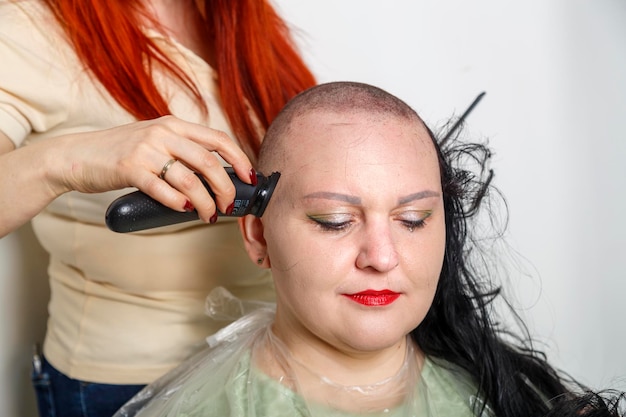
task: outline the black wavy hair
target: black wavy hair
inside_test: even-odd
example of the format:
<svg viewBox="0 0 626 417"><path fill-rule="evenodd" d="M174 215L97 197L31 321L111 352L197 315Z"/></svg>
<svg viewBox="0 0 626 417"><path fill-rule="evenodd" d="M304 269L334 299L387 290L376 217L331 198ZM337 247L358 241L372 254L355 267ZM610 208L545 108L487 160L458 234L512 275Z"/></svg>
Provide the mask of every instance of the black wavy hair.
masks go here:
<svg viewBox="0 0 626 417"><path fill-rule="evenodd" d="M462 142L456 137L441 144L429 128L430 135L438 151L445 210L446 232L446 248L443 266L433 303L425 319L411 334L414 340L427 355L445 360L466 370L476 382L479 396L483 401L475 404L477 416L488 406L497 417L521 417L544 416L554 405L567 400L567 394L573 392L567 383L578 384L562 375L549 365L544 354L533 349L527 330L519 335L496 324L492 304L501 295L501 290L486 275L483 254L475 253L480 250L471 233L482 205L494 194L500 195L492 184L493 172L487 166L492 153L486 144Z"/></svg>
<svg viewBox="0 0 626 417"><path fill-rule="evenodd" d="M561 417L565 416L588 417L618 417L623 416L626 411L626 393L615 390L607 390L599 392L588 391L555 405L545 417Z"/></svg>

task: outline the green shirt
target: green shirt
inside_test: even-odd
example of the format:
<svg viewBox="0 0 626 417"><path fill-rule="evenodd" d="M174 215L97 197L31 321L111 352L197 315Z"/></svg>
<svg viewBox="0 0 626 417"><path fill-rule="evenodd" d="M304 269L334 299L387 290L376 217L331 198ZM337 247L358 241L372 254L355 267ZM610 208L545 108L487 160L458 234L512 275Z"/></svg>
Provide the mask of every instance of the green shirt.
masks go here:
<svg viewBox="0 0 626 417"><path fill-rule="evenodd" d="M451 364L436 358L426 357L422 366L418 366L412 345L408 345L405 363L395 376L378 384L352 387L341 386L308 370L314 376L312 380L302 372L303 365L294 360L285 346L272 334L270 326L275 312L270 309L259 309L220 331L209 342L210 347L146 388L122 408L114 417L349 417L358 416L381 417L477 417L473 410L482 404L476 396L476 385L466 372ZM257 352L280 368L279 376L270 376L257 367L252 352ZM314 389L320 389L316 396L329 403L340 403L350 411L311 400ZM308 392L300 386L297 375L307 377ZM480 417L492 417L487 407ZM394 404L385 410L381 404Z"/></svg>
<svg viewBox="0 0 626 417"><path fill-rule="evenodd" d="M226 383L222 392L208 398L192 410L173 415L180 417L312 417L350 417L366 415L373 417L403 417L407 416L426 417L475 417L473 410L476 391L466 374L439 364L439 361L426 358L421 373L421 381L415 389L416 395L410 400L410 404L403 404L390 409L362 414L357 414L329 408L323 405L309 402L301 395L268 376L250 364L250 356L246 355L239 363L231 378ZM489 415L486 411L483 416Z"/></svg>

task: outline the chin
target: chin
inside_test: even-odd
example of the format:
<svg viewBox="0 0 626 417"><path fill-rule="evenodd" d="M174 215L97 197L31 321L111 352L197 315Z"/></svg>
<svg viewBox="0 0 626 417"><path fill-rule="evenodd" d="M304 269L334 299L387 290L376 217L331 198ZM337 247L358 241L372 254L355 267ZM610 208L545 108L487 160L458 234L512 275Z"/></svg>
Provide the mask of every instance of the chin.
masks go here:
<svg viewBox="0 0 626 417"><path fill-rule="evenodd" d="M361 343L355 344L351 346L354 351L360 353L374 353L383 351L388 349L392 349L396 347L396 346L400 346L402 341L404 341L405 337L400 338L402 339L394 340L393 342L383 343Z"/></svg>
<svg viewBox="0 0 626 417"><path fill-rule="evenodd" d="M402 343L406 338L408 332L403 329L399 329L395 331L387 326L376 328L373 326L369 326L365 329L361 329L355 333L355 329L347 334L351 336L344 340L346 344L350 346L354 351L361 352L374 352L394 347Z"/></svg>

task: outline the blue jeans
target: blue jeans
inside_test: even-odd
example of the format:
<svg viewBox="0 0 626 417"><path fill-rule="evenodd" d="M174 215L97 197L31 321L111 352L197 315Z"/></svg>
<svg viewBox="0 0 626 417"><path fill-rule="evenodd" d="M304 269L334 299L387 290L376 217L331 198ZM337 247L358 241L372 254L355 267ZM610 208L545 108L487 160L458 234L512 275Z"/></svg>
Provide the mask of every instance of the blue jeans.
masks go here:
<svg viewBox="0 0 626 417"><path fill-rule="evenodd" d="M90 383L69 378L53 367L41 355L41 363L34 366L32 373L32 380L36 395L39 413L40 417L110 417L133 396L142 389L145 385L121 385Z"/></svg>

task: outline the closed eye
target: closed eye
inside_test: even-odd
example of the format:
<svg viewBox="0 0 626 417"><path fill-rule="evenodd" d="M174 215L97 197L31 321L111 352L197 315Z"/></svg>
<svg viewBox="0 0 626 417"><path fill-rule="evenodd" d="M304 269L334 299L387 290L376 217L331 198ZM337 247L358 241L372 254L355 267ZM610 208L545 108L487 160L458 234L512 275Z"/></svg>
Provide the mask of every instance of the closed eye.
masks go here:
<svg viewBox="0 0 626 417"><path fill-rule="evenodd" d="M432 211L429 210L425 211L415 211L404 213L400 217L400 221L405 228L411 232L415 231L414 230L422 228L426 226L426 220L432 215Z"/></svg>
<svg viewBox="0 0 626 417"><path fill-rule="evenodd" d="M326 216L318 216L308 215L307 217L315 223L321 230L326 231L342 231L346 229L350 226L352 222L349 217L341 215L341 216L334 215Z"/></svg>
<svg viewBox="0 0 626 417"><path fill-rule="evenodd" d="M411 221L403 220L402 223L410 232L414 231L416 229L423 228L426 224L426 223L425 219L421 219L419 220L415 220Z"/></svg>

